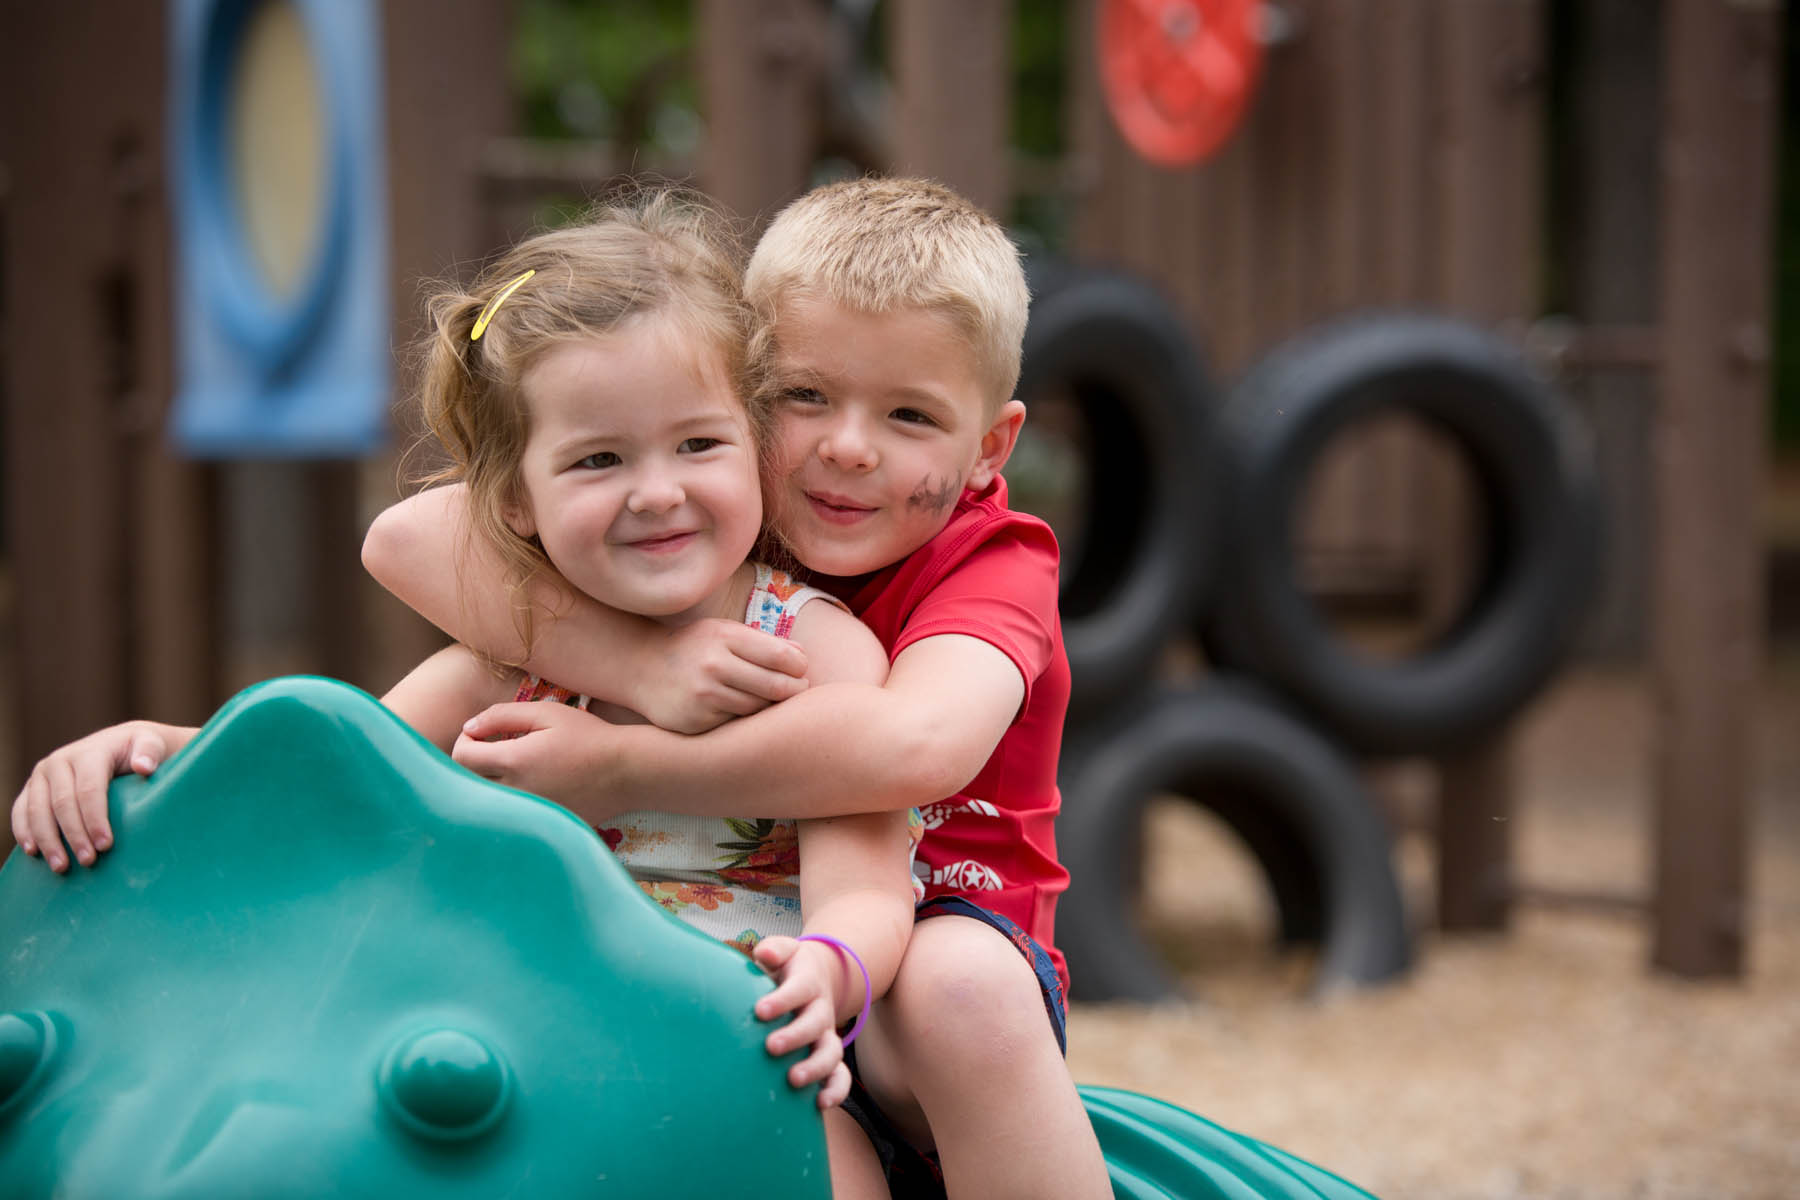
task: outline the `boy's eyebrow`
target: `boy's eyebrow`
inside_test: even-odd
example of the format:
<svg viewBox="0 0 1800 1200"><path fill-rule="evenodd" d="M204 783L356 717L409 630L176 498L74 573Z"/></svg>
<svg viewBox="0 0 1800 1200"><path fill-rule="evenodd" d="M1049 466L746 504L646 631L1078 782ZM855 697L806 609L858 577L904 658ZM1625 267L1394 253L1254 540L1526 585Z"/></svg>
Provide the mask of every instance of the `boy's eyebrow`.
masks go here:
<svg viewBox="0 0 1800 1200"><path fill-rule="evenodd" d="M773 366L773 374L782 382L798 381L815 382L822 380L824 376L816 367L809 365L797 365L785 356L777 356Z"/></svg>
<svg viewBox="0 0 1800 1200"><path fill-rule="evenodd" d="M950 398L945 392L922 385L900 385L890 389L887 394L891 397L918 399L943 404L950 404Z"/></svg>

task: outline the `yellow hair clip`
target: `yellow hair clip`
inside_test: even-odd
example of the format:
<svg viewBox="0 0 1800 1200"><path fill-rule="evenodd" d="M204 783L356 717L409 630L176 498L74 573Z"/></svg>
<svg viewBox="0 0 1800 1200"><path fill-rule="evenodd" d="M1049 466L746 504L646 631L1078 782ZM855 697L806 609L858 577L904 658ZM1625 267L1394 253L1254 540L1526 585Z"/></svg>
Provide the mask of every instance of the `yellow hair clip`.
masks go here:
<svg viewBox="0 0 1800 1200"><path fill-rule="evenodd" d="M488 303L480 313L472 329L470 337L471 342L478 341L499 308L511 294L536 273L534 269L528 269L505 286L493 300Z"/></svg>

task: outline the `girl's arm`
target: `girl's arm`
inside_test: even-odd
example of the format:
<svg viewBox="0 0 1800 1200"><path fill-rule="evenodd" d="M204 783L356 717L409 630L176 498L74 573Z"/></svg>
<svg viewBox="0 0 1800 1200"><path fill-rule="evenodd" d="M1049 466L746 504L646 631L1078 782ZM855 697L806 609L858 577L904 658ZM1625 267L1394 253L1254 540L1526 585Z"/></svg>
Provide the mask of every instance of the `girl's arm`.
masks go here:
<svg viewBox="0 0 1800 1200"><path fill-rule="evenodd" d="M38 763L10 809L12 837L26 854L41 854L53 871L65 871L71 858L90 867L113 844L107 808L110 780L127 772L148 776L193 739L199 729L138 720L107 727L53 752ZM383 698L392 710L446 752L453 746L464 721L487 706L510 696L509 688L462 646L452 646L427 659Z"/></svg>
<svg viewBox="0 0 1800 1200"><path fill-rule="evenodd" d="M516 677L499 675L464 646L455 643L432 655L391 688L382 698L382 703L431 743L448 754L469 716L500 700L510 699L515 690Z"/></svg>
<svg viewBox="0 0 1800 1200"><path fill-rule="evenodd" d="M452 485L424 491L387 509L371 524L363 548L363 565L377 581L453 638L502 662L521 664L528 671L633 711L666 729L690 734L712 728L732 716L750 713L802 690L807 663L801 647L733 621L704 621L676 630L602 606L547 572L527 584L521 596L511 586L508 568L482 538L467 536L466 488ZM529 649L521 636L513 605L523 601L538 612Z"/></svg>
<svg viewBox="0 0 1800 1200"><path fill-rule="evenodd" d="M785 1055L810 1044L814 1051L788 1071L792 1086L825 1083L818 1098L821 1108L840 1102L849 1085L847 1074L836 1070L843 1052L834 1030L860 1013L865 995L862 969L867 969L873 996L883 995L892 982L911 931L913 918L912 845L905 812L879 812L799 822L800 888L805 933L828 935L852 947L864 965L861 969L826 943L782 937L765 938L754 955L779 981L776 989L757 1003L756 1015L764 1021L794 1015L765 1039L770 1054ZM816 685L849 683L878 684L887 675L887 661L878 642L861 622L827 603L814 602L800 609L792 636L808 650L809 681ZM804 760L789 760L789 777L804 775L810 769Z"/></svg>
<svg viewBox="0 0 1800 1200"><path fill-rule="evenodd" d="M788 1071L792 1087L825 1082L818 1101L823 1108L841 1102L849 1081L833 1076L842 1051L833 1031L858 1016L866 995L862 970L867 969L872 996L881 997L892 983L912 928L911 844L905 813L879 813L800 822L801 896L806 934L829 935L853 948L863 967L824 942L770 937L757 945L754 958L778 978L777 989L759 1001L754 1012L761 1020L772 1020L791 1012L794 1018L769 1034L765 1044L778 1057L811 1044L814 1052Z"/></svg>
<svg viewBox="0 0 1800 1200"><path fill-rule="evenodd" d="M108 727L52 752L38 763L11 807L12 836L25 854L41 854L53 871L65 871L70 863L64 854L64 840L75 860L89 867L113 844L107 806L111 779L129 772L147 776L195 737L198 727L180 727L139 720Z"/></svg>

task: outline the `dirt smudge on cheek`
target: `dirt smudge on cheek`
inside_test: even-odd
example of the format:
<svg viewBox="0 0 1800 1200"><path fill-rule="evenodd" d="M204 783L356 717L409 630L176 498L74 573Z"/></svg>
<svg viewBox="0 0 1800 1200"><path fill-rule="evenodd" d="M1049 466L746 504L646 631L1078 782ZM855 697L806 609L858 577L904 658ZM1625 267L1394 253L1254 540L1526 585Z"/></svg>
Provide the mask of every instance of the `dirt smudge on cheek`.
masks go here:
<svg viewBox="0 0 1800 1200"><path fill-rule="evenodd" d="M962 490L961 476L953 476L941 485L935 484L932 477L926 476L917 486L906 502L908 508L930 512L940 512L952 506L960 495Z"/></svg>

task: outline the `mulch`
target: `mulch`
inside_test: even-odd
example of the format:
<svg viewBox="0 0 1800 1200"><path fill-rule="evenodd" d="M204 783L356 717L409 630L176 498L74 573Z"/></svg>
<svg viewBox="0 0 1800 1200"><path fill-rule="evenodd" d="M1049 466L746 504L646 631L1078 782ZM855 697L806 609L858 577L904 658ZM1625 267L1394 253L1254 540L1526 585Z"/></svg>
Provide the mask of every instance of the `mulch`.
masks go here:
<svg viewBox="0 0 1800 1200"><path fill-rule="evenodd" d="M1771 669L1758 722L1748 970L1741 980L1691 981L1650 969L1650 922L1632 913L1546 906L1519 907L1506 934L1450 937L1429 932L1433 856L1428 836L1406 834L1397 854L1420 934L1418 966L1402 983L1309 999L1305 956L1274 950L1273 916L1254 867L1214 820L1189 803L1159 804L1146 869L1146 925L1182 970L1189 998L1169 1007L1075 1004L1070 1021L1070 1064L1078 1080L1149 1092L1304 1156L1389 1199L1800 1198L1800 658ZM1535 885L1648 894L1653 845L1652 702L1644 676L1583 671L1563 680L1520 722L1514 852L1520 876ZM1429 787L1428 769L1391 778L1399 789Z"/></svg>

